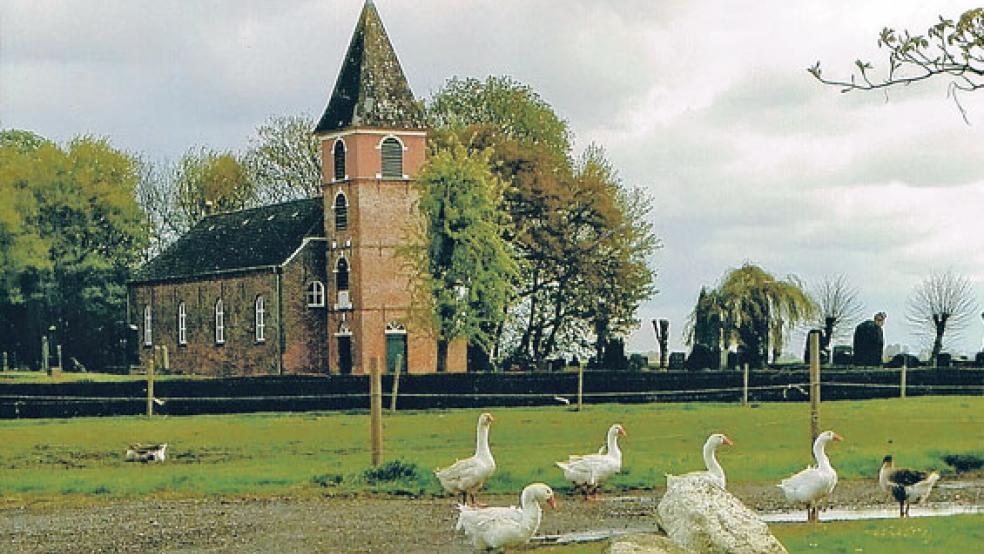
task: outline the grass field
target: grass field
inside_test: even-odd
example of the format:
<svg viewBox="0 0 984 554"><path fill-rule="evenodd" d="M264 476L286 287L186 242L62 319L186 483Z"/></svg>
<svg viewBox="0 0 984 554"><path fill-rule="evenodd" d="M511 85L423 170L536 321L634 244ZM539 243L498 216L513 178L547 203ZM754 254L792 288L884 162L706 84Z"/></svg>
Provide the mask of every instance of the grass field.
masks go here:
<svg viewBox="0 0 984 554"><path fill-rule="evenodd" d="M984 515L967 515L961 516L842 522L828 522L820 525L810 524L780 524L769 527L792 554L813 552L828 554L844 553L887 554L900 554L910 552L943 553L976 552L984 542ZM544 554L601 554L607 549L607 541L580 545L547 547L535 551Z"/></svg>
<svg viewBox="0 0 984 554"><path fill-rule="evenodd" d="M293 493L370 491L441 492L429 470L470 455L474 448L474 426L479 409L424 412L402 412L385 418L385 460L401 459L418 468L394 482L370 483L362 474L369 464L369 417L365 414L273 414L147 418L133 417L0 421L0 492L8 503L20 498L71 494L122 497L155 493L168 495ZM553 463L571 453L596 452L610 423L621 422L629 435L622 441L625 469L614 481L615 487L646 488L665 482L663 475L701 468L699 449L708 433L726 432L737 445L719 454L731 481L776 481L810 462L808 405L787 403L744 408L735 405L705 404L595 405L579 413L562 408L496 409L490 442L499 467L486 490L512 493L533 480L561 487L566 485ZM926 397L907 399L833 402L822 405L823 427L837 430L846 440L831 447L830 456L842 479L875 476L883 454L893 452L899 462L911 467L944 468L941 456L948 453L984 453L984 397ZM130 442L169 442L169 459L166 464L148 465L124 463L122 452Z"/></svg>

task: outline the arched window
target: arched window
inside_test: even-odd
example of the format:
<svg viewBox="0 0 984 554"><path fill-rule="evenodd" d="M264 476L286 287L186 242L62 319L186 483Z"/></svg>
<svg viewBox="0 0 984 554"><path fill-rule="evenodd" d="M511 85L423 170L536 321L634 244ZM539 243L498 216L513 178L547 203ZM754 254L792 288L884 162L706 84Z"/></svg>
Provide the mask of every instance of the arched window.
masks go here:
<svg viewBox="0 0 984 554"><path fill-rule="evenodd" d="M334 180L339 181L344 180L346 176L346 169L345 165L346 159L346 150L344 142L341 139L337 139L334 144L333 150L334 170Z"/></svg>
<svg viewBox="0 0 984 554"><path fill-rule="evenodd" d="M381 142L381 177L384 179L403 179L403 146L397 138L393 137L388 137Z"/></svg>
<svg viewBox="0 0 984 554"><path fill-rule="evenodd" d="M319 281L313 281L308 285L307 294L307 303L308 307L323 307L325 304L325 300L324 285Z"/></svg>
<svg viewBox="0 0 984 554"><path fill-rule="evenodd" d="M177 320L178 342L179 345L187 345L186 330L187 326L186 325L186 306L184 302L180 302L178 306Z"/></svg>
<svg viewBox="0 0 984 554"><path fill-rule="evenodd" d="M225 340L224 331L224 309L222 300L218 299L215 305L215 340L216 344L224 344Z"/></svg>
<svg viewBox="0 0 984 554"><path fill-rule="evenodd" d="M347 198L343 193L339 192L335 198L334 210L335 218L335 230L343 230L347 229Z"/></svg>
<svg viewBox="0 0 984 554"><path fill-rule="evenodd" d="M150 305L146 305L144 311L144 346L152 346L152 313Z"/></svg>
<svg viewBox="0 0 984 554"><path fill-rule="evenodd" d="M347 261L343 256L337 261L335 273L336 290L341 291L347 291L349 288L349 265Z"/></svg>
<svg viewBox="0 0 984 554"><path fill-rule="evenodd" d="M257 296L254 305L255 331L255 338L256 342L265 342L265 313L264 296Z"/></svg>

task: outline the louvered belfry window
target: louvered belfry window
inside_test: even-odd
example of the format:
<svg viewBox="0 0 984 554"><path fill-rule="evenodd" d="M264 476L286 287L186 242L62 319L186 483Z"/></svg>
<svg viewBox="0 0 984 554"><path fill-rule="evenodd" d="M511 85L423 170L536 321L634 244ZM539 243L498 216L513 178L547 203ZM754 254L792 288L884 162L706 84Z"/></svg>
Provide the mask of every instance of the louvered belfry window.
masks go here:
<svg viewBox="0 0 984 554"><path fill-rule="evenodd" d="M385 139L381 146L382 169L381 174L382 178L387 179L403 179L403 148L400 142L395 138L391 137Z"/></svg>
<svg viewBox="0 0 984 554"><path fill-rule="evenodd" d="M344 258L340 258L337 263L336 268L336 273L335 277L336 283L336 290L341 291L347 291L349 288L349 266L347 260Z"/></svg>
<svg viewBox="0 0 984 554"><path fill-rule="evenodd" d="M335 211L335 230L343 230L347 229L347 200L344 194L339 193L335 198L334 213Z"/></svg>
<svg viewBox="0 0 984 554"><path fill-rule="evenodd" d="M334 167L334 179L339 181L344 180L346 175L345 158L345 145L341 140L337 140L334 145L333 151Z"/></svg>

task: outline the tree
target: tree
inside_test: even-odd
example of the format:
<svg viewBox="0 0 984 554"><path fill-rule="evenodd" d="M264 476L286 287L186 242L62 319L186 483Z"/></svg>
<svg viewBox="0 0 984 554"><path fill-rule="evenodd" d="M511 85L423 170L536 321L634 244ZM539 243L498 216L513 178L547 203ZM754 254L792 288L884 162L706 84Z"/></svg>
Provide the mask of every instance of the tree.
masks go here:
<svg viewBox="0 0 984 554"><path fill-rule="evenodd" d="M460 337L487 349L495 338L489 333L503 317L510 295L510 284L517 271L509 246L502 238L506 215L501 209L502 184L489 170L488 153L471 153L458 143L449 149L437 151L426 162L416 181L422 225L403 253L417 275L414 299L415 311L422 311L435 331L438 352L437 372L446 370L449 343Z"/></svg>
<svg viewBox="0 0 984 554"><path fill-rule="evenodd" d="M907 319L915 334L927 339L932 338L931 360L935 364L946 341L958 339L977 314L978 307L974 299L972 284L968 278L947 271L940 273L932 273L916 286L908 300L907 309Z"/></svg>
<svg viewBox="0 0 984 554"><path fill-rule="evenodd" d="M659 244L647 220L652 201L640 192L624 187L600 148L590 146L576 163L570 156L571 134L567 125L539 95L526 86L503 76L484 79L452 79L435 94L427 109L433 128L430 142L438 148L452 136L472 151L490 150L491 170L507 185L503 202L512 222L502 230L513 249L520 269L508 315L494 335L509 345L511 364L541 366L549 358L592 348L599 354L607 338L622 335L634 324L639 298L651 295L653 274L646 259Z"/></svg>
<svg viewBox="0 0 984 554"><path fill-rule="evenodd" d="M928 79L948 76L952 79L949 84L950 92L966 122L966 115L957 96L957 92L970 92L984 87L984 8L976 8L964 12L957 21L940 17L940 21L928 29L925 35L913 34L906 30L899 32L886 26L879 35L878 46L888 51L887 73L880 77L873 77L874 66L868 61L855 60L856 73L852 74L849 81L824 78L819 61L807 70L817 79L824 84L841 87L843 92L858 90L868 91L901 85L904 86Z"/></svg>
<svg viewBox="0 0 984 554"><path fill-rule="evenodd" d="M124 309L126 294L126 282L146 240L145 218L135 200L135 189L140 176L136 158L113 148L106 140L89 137L76 137L63 148L48 141L20 142L18 147L0 146L5 188L20 192L16 198L23 210L18 224L23 234L30 235L30 262L7 265L6 273L13 272L19 288L16 296L6 295L0 305L1 318L11 327L2 339L26 361L37 360L41 335L46 334L65 347L65 354L80 359L85 365L100 367L119 361L121 340L125 337ZM21 147L21 156L11 153Z"/></svg>
<svg viewBox="0 0 984 554"><path fill-rule="evenodd" d="M768 359L770 345L774 362L778 360L788 332L804 320L814 317L817 310L815 303L803 289L802 283L793 275L781 281L758 266L747 263L741 267L728 272L715 292L725 336L726 345L735 344L746 353L747 361L752 367L762 367Z"/></svg>
<svg viewBox="0 0 984 554"><path fill-rule="evenodd" d="M50 262L47 258L48 241L41 237L34 223L38 216L38 204L32 191L26 187L36 169L32 161L34 155L46 142L43 138L29 132L16 130L0 131L0 198L5 199L0 204L0 306L24 303L22 276L50 268Z"/></svg>
<svg viewBox="0 0 984 554"><path fill-rule="evenodd" d="M320 141L313 133L315 122L308 114L270 117L265 123L256 129L256 135L250 142L250 146L244 157L245 163L251 174L259 200L265 204L284 202L295 199L316 197L322 195L322 185Z"/></svg>
<svg viewBox="0 0 984 554"><path fill-rule="evenodd" d="M686 342L693 347L691 356L699 352L706 354L697 354L697 358L705 357L709 359L706 364L693 362L697 365L708 365L708 367L718 367L722 348L728 346L723 344L723 318L724 308L717 290L710 290L702 286L695 306L688 319L684 332Z"/></svg>
<svg viewBox="0 0 984 554"><path fill-rule="evenodd" d="M851 284L844 274L833 276L825 276L813 286L813 297L816 301L818 309L816 316L810 324L822 330L820 341L821 350L828 351L834 341L844 339L849 336L853 327L862 316L863 305L858 298L859 293L857 288Z"/></svg>

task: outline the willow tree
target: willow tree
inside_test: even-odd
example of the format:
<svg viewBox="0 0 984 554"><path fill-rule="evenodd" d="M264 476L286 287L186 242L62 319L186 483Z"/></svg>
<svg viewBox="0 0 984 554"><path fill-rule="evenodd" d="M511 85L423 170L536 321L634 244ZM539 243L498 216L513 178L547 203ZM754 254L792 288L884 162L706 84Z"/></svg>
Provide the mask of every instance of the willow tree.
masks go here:
<svg viewBox="0 0 984 554"><path fill-rule="evenodd" d="M811 290L818 306L816 317L809 321L810 326L822 329L820 348L826 352L834 341L849 337L851 330L860 319L863 306L859 298L859 291L848 279L843 273L835 276L825 276L815 283Z"/></svg>
<svg viewBox="0 0 984 554"><path fill-rule="evenodd" d="M797 277L789 276L781 280L757 266L746 263L742 267L728 271L718 288L714 291L727 346L735 344L746 353L748 363L754 367L762 367L766 363L771 348L773 361L777 361L789 332L798 324L813 317L817 312L817 306Z"/></svg>
<svg viewBox="0 0 984 554"><path fill-rule="evenodd" d="M930 275L917 285L908 301L907 319L916 335L932 341L931 359L934 365L947 340L956 340L976 316L977 308L972 285L969 278L947 271Z"/></svg>
<svg viewBox="0 0 984 554"><path fill-rule="evenodd" d="M408 244L401 251L416 276L413 298L413 311L416 319L424 319L434 331L437 347L437 372L446 370L449 342L461 338L486 348L495 340L489 332L504 316L517 266L502 235L507 216L501 209L502 183L489 170L488 153L472 152L452 141L450 147L433 152L415 181L419 196L420 226Z"/></svg>

